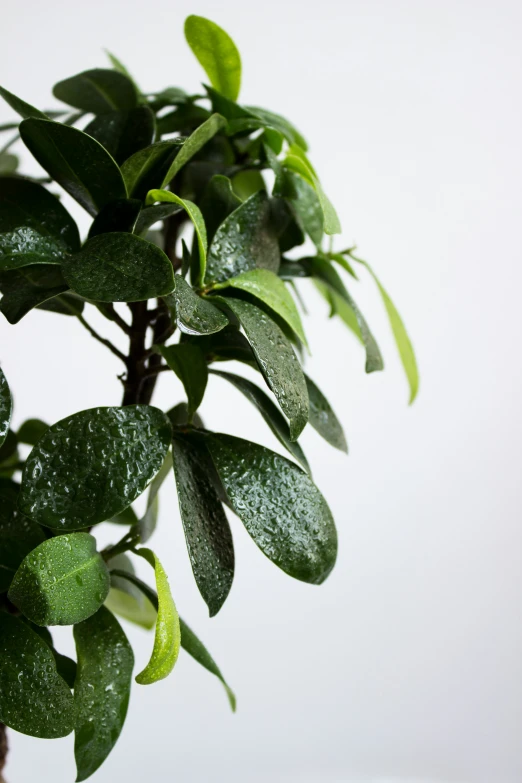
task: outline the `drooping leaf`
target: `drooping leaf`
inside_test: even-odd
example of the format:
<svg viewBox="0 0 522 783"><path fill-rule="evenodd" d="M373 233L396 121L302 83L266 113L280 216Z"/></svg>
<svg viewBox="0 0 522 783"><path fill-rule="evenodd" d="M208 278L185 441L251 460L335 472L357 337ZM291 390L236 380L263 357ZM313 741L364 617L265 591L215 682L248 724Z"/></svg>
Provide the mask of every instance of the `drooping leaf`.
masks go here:
<svg viewBox="0 0 522 783"><path fill-rule="evenodd" d="M116 619L106 607L102 607L92 616L75 626L74 632L78 661L74 698L75 710L75 756L77 768L77 781L83 781L95 772L111 752L122 730L128 707L134 662L134 656L127 637Z"/></svg>
<svg viewBox="0 0 522 783"><path fill-rule="evenodd" d="M302 150L306 151L308 146L305 140L298 130L284 117L276 113L257 107L247 106L246 109L249 113L263 121L265 127L272 128L280 132L289 143L298 145Z"/></svg>
<svg viewBox="0 0 522 783"><path fill-rule="evenodd" d="M0 310L11 325L18 323L30 310L67 291L68 286L64 279L58 266L54 264L38 264L0 272L0 290L3 295L0 305Z"/></svg>
<svg viewBox="0 0 522 783"><path fill-rule="evenodd" d="M290 439L290 430L286 420L277 407L264 391L250 381L240 376L230 373L211 369L211 373L227 380L241 392L259 411L273 433L279 441L302 466L306 471L311 472L308 463L299 443Z"/></svg>
<svg viewBox="0 0 522 783"><path fill-rule="evenodd" d="M140 495L161 467L171 442L171 425L164 413L155 407L144 405L134 405L120 408L95 408L72 415L51 426L30 453L23 472L20 505L22 512L35 521L56 530L75 530L85 528L111 518L125 509ZM129 465L133 469L129 476Z"/></svg>
<svg viewBox="0 0 522 783"><path fill-rule="evenodd" d="M95 218L89 231L89 238L106 233L126 232L131 233L135 230L137 220L141 210L142 202L137 199L123 199L114 201L104 207Z"/></svg>
<svg viewBox="0 0 522 783"><path fill-rule="evenodd" d="M136 682L143 685L150 684L167 677L175 666L179 652L181 634L178 614L171 593L167 576L158 558L150 549L141 548L135 552L143 557L154 568L158 598L158 613L156 625L154 647L149 663L135 678Z"/></svg>
<svg viewBox="0 0 522 783"><path fill-rule="evenodd" d="M241 324L252 348L264 378L276 397L281 408L290 421L290 438L296 440L308 421L309 405L306 384L301 367L290 343L277 324L263 311L248 302L232 298L213 297L226 307L230 308Z"/></svg>
<svg viewBox="0 0 522 783"><path fill-rule="evenodd" d="M278 240L281 253L284 253L291 249L304 243L306 237L293 207L287 199L277 196L272 198L270 202L271 208L271 220Z"/></svg>
<svg viewBox="0 0 522 783"><path fill-rule="evenodd" d="M199 639L180 617L181 639L181 647L198 662L202 666L217 677L222 683L226 691L227 695L232 711L235 712L236 708L236 697L226 682L219 668L205 647Z"/></svg>
<svg viewBox="0 0 522 783"><path fill-rule="evenodd" d="M189 413L189 422L201 403L205 392L208 378L208 370L203 355L196 344L186 344L167 346L160 345L156 347L169 366L182 382L187 396Z"/></svg>
<svg viewBox="0 0 522 783"><path fill-rule="evenodd" d="M161 187L166 174L172 162L181 149L183 141L179 139L157 142L136 152L122 164L121 169L129 196L144 200L149 190Z"/></svg>
<svg viewBox="0 0 522 783"><path fill-rule="evenodd" d="M179 436L173 440L173 459L180 511L188 550L194 576L201 594L209 609L210 617L216 615L222 606L231 588L234 574L234 552L231 532L223 507L208 475L207 465L209 457L204 443Z"/></svg>
<svg viewBox="0 0 522 783"><path fill-rule="evenodd" d="M324 222L322 209L316 193L312 186L306 180L291 172L286 173L295 192L295 198L292 199L292 204L302 224L304 230L312 240L317 247L320 247L324 232Z"/></svg>
<svg viewBox="0 0 522 783"><path fill-rule="evenodd" d="M305 374L309 398L310 410L309 421L311 426L329 443L336 448L347 453L348 449L344 433L341 425L338 419L325 396L311 379Z"/></svg>
<svg viewBox="0 0 522 783"><path fill-rule="evenodd" d="M197 295L188 283L179 275L175 275L175 292L164 298L180 331L190 335L204 335L218 332L228 324L228 320L222 311L217 308L209 301Z"/></svg>
<svg viewBox="0 0 522 783"><path fill-rule="evenodd" d="M203 196L200 207L206 225L208 242L212 242L214 236L221 223L236 209L241 205L241 199L233 192L231 179L222 175L214 175L208 183Z"/></svg>
<svg viewBox="0 0 522 783"><path fill-rule="evenodd" d="M223 282L257 267L277 272L280 257L279 246L270 222L270 207L266 193L261 191L255 194L232 212L228 216L219 227L209 248L205 280L207 284Z"/></svg>
<svg viewBox="0 0 522 783"><path fill-rule="evenodd" d="M39 163L50 175L61 186L93 216L106 204L116 199L127 197L126 187L121 173L115 161L100 143L79 129L47 120L31 118L23 121L20 126L22 140Z"/></svg>
<svg viewBox="0 0 522 783"><path fill-rule="evenodd" d="M20 619L5 612L0 612L0 659L3 663L0 667L0 721L14 730L32 736L51 739L66 736L73 730L74 716L73 697L67 684L57 672L54 656L46 642Z"/></svg>
<svg viewBox="0 0 522 783"><path fill-rule="evenodd" d="M39 110L24 101L4 88L0 86L0 95L8 104L8 105L24 119L33 118L48 119L48 116Z"/></svg>
<svg viewBox="0 0 522 783"><path fill-rule="evenodd" d="M0 269L9 269L39 263L59 263L69 253L79 249L80 243L77 227L70 215L57 198L37 183L15 177L1 177L0 182Z"/></svg>
<svg viewBox="0 0 522 783"><path fill-rule="evenodd" d="M222 129L226 126L226 122L225 118L218 114L213 114L209 119L202 123L184 142L178 154L174 159L169 168L161 184L161 188L165 187L176 175L185 164L188 163L193 156Z"/></svg>
<svg viewBox="0 0 522 783"><path fill-rule="evenodd" d="M163 220L183 210L177 203L165 203L144 207L141 211L135 226L134 233L141 235L155 223Z"/></svg>
<svg viewBox="0 0 522 783"><path fill-rule="evenodd" d="M204 355L207 363L235 360L247 364L255 369L258 369L256 358L248 341L235 325L230 325L217 333L200 337L194 338L188 335L182 335L181 342L195 342Z"/></svg>
<svg viewBox="0 0 522 783"><path fill-rule="evenodd" d="M121 232L93 236L84 246L81 251L65 259L62 265L63 274L70 287L84 298L107 302L124 302L139 301L168 294L174 289L174 280L172 266L168 258L162 250L152 243L133 234Z"/></svg>
<svg viewBox="0 0 522 783"><path fill-rule="evenodd" d="M9 600L27 617L38 625L70 625L80 622L96 612L103 603L109 591L109 573L104 561L96 549L96 541L89 533L75 533L46 539L26 556L13 577L9 591Z"/></svg>
<svg viewBox="0 0 522 783"><path fill-rule="evenodd" d="M149 630L154 627L156 619L156 608L138 587L132 582L118 575L119 572L129 573L135 575L133 563L125 553L110 559L108 566L111 572L111 588L104 605L111 611L128 620Z"/></svg>
<svg viewBox="0 0 522 783"><path fill-rule="evenodd" d="M323 212L324 230L326 234L332 234L341 233L341 225L335 209L326 195L320 183L318 178L307 160L302 157L295 154L289 154L283 162L283 166L302 177L315 191Z"/></svg>
<svg viewBox="0 0 522 783"><path fill-rule="evenodd" d="M138 522L140 534L140 542L145 543L150 538L156 527L158 512L158 493L165 479L172 469L172 454L168 452L160 469L150 484L145 512Z"/></svg>
<svg viewBox="0 0 522 783"><path fill-rule="evenodd" d="M6 439L11 419L12 411L12 397L8 383L4 373L0 367L0 447L2 446Z"/></svg>
<svg viewBox="0 0 522 783"><path fill-rule="evenodd" d="M336 262L339 265L355 279L356 279L357 281L358 277L354 270L352 266L344 255L340 253L333 252L329 252L327 255L329 259Z"/></svg>
<svg viewBox="0 0 522 783"><path fill-rule="evenodd" d="M45 540L45 536L41 528L35 523L25 517L19 512L17 503L19 491L19 486L7 479L0 479L0 593L7 591L18 568L25 557L36 547Z"/></svg>
<svg viewBox="0 0 522 783"><path fill-rule="evenodd" d="M47 424L41 420L36 418L26 420L20 427L17 433L17 435L19 442L34 446L41 436L45 433L48 428Z"/></svg>
<svg viewBox="0 0 522 783"><path fill-rule="evenodd" d="M238 50L230 36L220 27L213 22L203 17L192 15L185 20L185 37L190 47L205 71L215 89L231 100L235 101L239 94L241 82L241 60Z"/></svg>
<svg viewBox="0 0 522 783"><path fill-rule="evenodd" d="M83 111L98 115L118 110L130 110L136 106L138 98L134 84L127 76L117 71L109 69L93 69L78 74L57 83L53 89L53 95L59 100Z"/></svg>
<svg viewBox="0 0 522 783"><path fill-rule="evenodd" d="M132 506L128 506L128 507L107 521L111 523L123 525L127 525L131 526L138 523L138 519L137 515Z"/></svg>
<svg viewBox="0 0 522 783"><path fill-rule="evenodd" d="M138 106L128 111L115 111L95 117L86 128L85 132L97 140L112 156L119 165L125 161L137 152L153 144L156 130L155 116L148 106Z"/></svg>
<svg viewBox="0 0 522 783"><path fill-rule="evenodd" d="M286 322L305 345L308 345L299 314L292 296L281 279L273 272L267 269L253 269L236 277L230 278L225 282L215 285L215 290L230 287L247 293L263 302Z"/></svg>
<svg viewBox="0 0 522 783"><path fill-rule="evenodd" d="M190 135L200 124L208 119L212 115L209 111L193 103L185 103L181 105L177 105L176 109L163 115L157 119L157 130L159 135L174 133L182 133L182 135Z"/></svg>

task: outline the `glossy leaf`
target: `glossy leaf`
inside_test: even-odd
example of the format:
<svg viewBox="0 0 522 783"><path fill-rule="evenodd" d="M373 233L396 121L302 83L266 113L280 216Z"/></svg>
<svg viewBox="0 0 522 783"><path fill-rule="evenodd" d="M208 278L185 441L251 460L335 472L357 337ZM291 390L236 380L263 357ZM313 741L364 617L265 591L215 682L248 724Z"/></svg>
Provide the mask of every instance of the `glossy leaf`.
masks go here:
<svg viewBox="0 0 522 783"><path fill-rule="evenodd" d="M208 142L221 130L226 126L226 122L225 118L218 114L213 114L209 119L202 123L184 142L178 154L174 159L169 168L165 176L161 185L162 188L171 181L186 163L188 163L202 148Z"/></svg>
<svg viewBox="0 0 522 783"><path fill-rule="evenodd" d="M324 222L322 209L316 193L312 186L304 179L289 171L287 174L290 178L291 183L297 195L292 200L292 204L302 224L304 230L312 240L317 247L320 247L324 232Z"/></svg>
<svg viewBox="0 0 522 783"><path fill-rule="evenodd" d="M33 118L48 119L47 115L21 99L1 86L0 88L0 95L8 104L8 105L24 119Z"/></svg>
<svg viewBox="0 0 522 783"><path fill-rule="evenodd" d="M214 297L233 312L243 328L254 353L264 378L276 397L282 410L290 421L290 438L296 440L308 421L309 405L306 384L301 367L290 343L277 324L263 311L247 302L229 297L225 299Z"/></svg>
<svg viewBox="0 0 522 783"><path fill-rule="evenodd" d="M161 135L172 133L180 133L183 135L190 135L200 124L208 119L212 115L209 111L193 103L186 103L178 106L175 110L162 115L157 120L157 126L158 134Z"/></svg>
<svg viewBox="0 0 522 783"><path fill-rule="evenodd" d="M209 249L205 279L207 284L223 282L257 267L277 272L280 256L278 241L270 222L270 205L266 193L262 191L255 194L242 204L227 217L217 230Z"/></svg>
<svg viewBox="0 0 522 783"><path fill-rule="evenodd" d="M208 378L207 366L202 353L195 344L178 344L170 346L156 346L170 368L171 368L182 382L187 396L188 403L189 421L201 403L204 395Z"/></svg>
<svg viewBox="0 0 522 783"><path fill-rule="evenodd" d="M176 138L176 140L163 141L157 142L135 153L122 164L121 170L129 196L136 198L144 199L150 189L161 187L166 174L172 162L181 149L183 141Z"/></svg>
<svg viewBox="0 0 522 783"><path fill-rule="evenodd" d="M158 515L158 493L166 477L169 475L172 468L172 454L168 452L160 469L152 481L149 488L146 507L144 514L138 522L140 534L140 542L145 543L151 536L155 529Z"/></svg>
<svg viewBox="0 0 522 783"><path fill-rule="evenodd" d="M73 730L74 716L73 697L67 684L57 672L55 659L51 650L44 640L20 619L5 612L0 612L0 659L3 663L0 667L0 721L16 731L36 737L51 739L66 736Z"/></svg>
<svg viewBox="0 0 522 783"><path fill-rule="evenodd" d="M171 216L182 211L182 208L176 203L167 203L163 204L158 204L151 206L144 207L141 211L139 215L135 226L134 233L141 235L155 223L159 221L162 221Z"/></svg>
<svg viewBox="0 0 522 783"><path fill-rule="evenodd" d="M145 669L136 676L136 682L143 685L150 684L167 677L175 666L179 652L181 634L178 614L171 593L167 576L158 558L150 549L141 548L135 552L143 557L154 568L158 598L158 613L156 625L154 646L151 658Z"/></svg>
<svg viewBox="0 0 522 783"><path fill-rule="evenodd" d="M139 106L127 111L115 111L95 117L86 128L85 132L97 140L112 156L116 162L120 165L138 151L152 145L154 141L156 126L154 114L148 106Z"/></svg>
<svg viewBox="0 0 522 783"><path fill-rule="evenodd" d="M283 162L284 166L300 176L310 185L314 188L323 213L324 231L328 235L341 233L341 225L335 209L324 192L318 179L314 172L303 158L296 155L288 155Z"/></svg>
<svg viewBox="0 0 522 783"><path fill-rule="evenodd" d="M217 230L223 221L236 209L242 204L241 199L234 193L231 180L227 177L222 175L214 175L209 181L204 193L200 206L206 225L208 241L211 242Z"/></svg>
<svg viewBox="0 0 522 783"><path fill-rule="evenodd" d="M336 448L347 453L348 449L342 426L325 396L311 379L305 374L308 392L310 408L309 421L311 426L329 443Z"/></svg>
<svg viewBox="0 0 522 783"><path fill-rule="evenodd" d="M137 199L120 199L112 202L104 207L95 218L89 231L89 238L106 233L127 232L132 233L135 229L137 220L141 210L142 202Z"/></svg>
<svg viewBox="0 0 522 783"><path fill-rule="evenodd" d="M30 453L23 472L20 505L22 513L48 527L58 530L73 530L85 528L111 518L125 509L140 495L161 467L171 442L171 425L164 413L155 407L144 405L134 405L118 408L95 408L72 415L51 426Z"/></svg>
<svg viewBox="0 0 522 783"><path fill-rule="evenodd" d="M111 588L104 605L114 613L140 626L150 630L154 627L156 620L156 610L150 601L134 583L125 578L118 575L119 571L135 575L134 567L129 557L125 554L120 554L110 560L108 566L111 572Z"/></svg>
<svg viewBox="0 0 522 783"><path fill-rule="evenodd" d="M117 71L109 69L92 69L78 74L57 83L53 89L53 95L59 100L85 112L96 114L103 114L117 110L130 110L136 106L138 97L133 82L125 75Z"/></svg>
<svg viewBox="0 0 522 783"><path fill-rule="evenodd" d="M27 555L16 572L9 589L9 599L25 616L38 625L70 625L80 622L96 612L105 600L109 590L109 574L103 559L96 549L96 541L89 533L77 533L46 539Z"/></svg>
<svg viewBox="0 0 522 783"><path fill-rule="evenodd" d="M259 445L227 435L212 435L208 440L208 448L233 509L240 518L251 536L267 557L289 575L306 582L320 584L327 578L335 563L337 552L337 536L333 518L326 502L306 472L287 459Z"/></svg>
<svg viewBox="0 0 522 783"><path fill-rule="evenodd" d="M234 574L234 552L231 532L223 507L208 475L207 463L209 459L205 444L194 440L180 437L173 439L173 459L180 511L189 555L195 579L201 594L207 605L211 617L217 614L222 606L231 588Z"/></svg>
<svg viewBox="0 0 522 783"><path fill-rule="evenodd" d="M0 177L0 269L10 269L37 263L59 263L69 253L79 249L80 243L77 226L67 211L56 197L39 184L16 177Z"/></svg>
<svg viewBox="0 0 522 783"><path fill-rule="evenodd" d="M2 446L6 439L11 419L12 411L12 397L8 383L4 373L0 367L0 447Z"/></svg>
<svg viewBox="0 0 522 783"><path fill-rule="evenodd" d="M35 158L56 182L60 185L93 216L104 206L115 199L126 198L127 194L122 175L115 161L103 147L94 139L78 129L43 119L27 119L20 124L20 131L22 139Z"/></svg>
<svg viewBox="0 0 522 783"><path fill-rule="evenodd" d="M181 645L184 650L194 658L197 662L220 680L225 688L232 711L235 712L236 708L236 697L226 682L219 668L205 647L199 639L180 617L181 639Z"/></svg>
<svg viewBox="0 0 522 783"><path fill-rule="evenodd" d="M239 53L232 39L223 29L213 22L203 17L192 15L185 20L185 37L190 47L207 74L213 86L226 97L234 101L237 99L240 90L241 78L241 61Z"/></svg>
<svg viewBox="0 0 522 783"><path fill-rule="evenodd" d="M175 275L175 292L164 298L179 329L186 334L199 336L218 332L228 324L228 320L222 311L217 308L209 301L197 295L188 283L179 275Z"/></svg>
<svg viewBox="0 0 522 783"><path fill-rule="evenodd" d="M165 295L174 289L174 280L171 262L163 251L155 245L135 235L123 232L109 233L90 238L80 252L68 257L62 264L63 274L71 289L85 298L107 302L127 302L138 301Z"/></svg>
<svg viewBox="0 0 522 783"><path fill-rule="evenodd" d="M106 607L101 607L96 614L74 627L74 636L78 659L78 668L75 683L74 703L75 707L75 757L77 768L77 781L83 781L95 772L111 752L123 727L129 702L134 656L128 640L117 620Z"/></svg>
<svg viewBox="0 0 522 783"><path fill-rule="evenodd" d="M290 144L296 144L304 150L307 150L307 144L305 140L298 130L284 117L276 113L258 107L248 106L246 109L250 114L262 120L264 127L272 128L280 132Z"/></svg>
<svg viewBox="0 0 522 783"><path fill-rule="evenodd" d="M16 572L24 558L36 547L45 540L45 536L41 528L35 523L23 516L18 509L18 500L19 488L17 484L6 479L0 479L0 593L7 591Z"/></svg>
<svg viewBox="0 0 522 783"><path fill-rule="evenodd" d="M27 313L51 299L67 291L68 286L64 279L58 266L54 264L36 264L17 269L0 272L0 290L3 295L0 305L0 310L10 324L14 324L19 322Z"/></svg>
<svg viewBox="0 0 522 783"><path fill-rule="evenodd" d="M47 430L49 425L39 419L27 419L20 427L17 433L17 435L19 442L34 446L39 439Z"/></svg>

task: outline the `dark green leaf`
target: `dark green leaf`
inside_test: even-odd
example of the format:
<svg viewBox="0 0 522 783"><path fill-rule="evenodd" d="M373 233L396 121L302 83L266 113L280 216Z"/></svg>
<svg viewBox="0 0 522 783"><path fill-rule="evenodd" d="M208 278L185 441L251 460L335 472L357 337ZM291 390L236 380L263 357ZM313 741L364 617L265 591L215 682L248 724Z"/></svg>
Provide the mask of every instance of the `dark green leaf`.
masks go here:
<svg viewBox="0 0 522 783"><path fill-rule="evenodd" d="M252 115L262 121L265 127L273 128L281 133L290 144L296 144L303 150L307 150L307 144L304 138L292 124L282 116L276 113L257 107L248 106L244 108Z"/></svg>
<svg viewBox="0 0 522 783"><path fill-rule="evenodd" d="M13 482L6 479L0 479L0 593L7 591L18 568L25 557L36 547L45 540L45 536L41 528L35 523L25 517L19 512L17 503L19 491L19 487Z"/></svg>
<svg viewBox="0 0 522 783"><path fill-rule="evenodd" d="M236 326L231 325L226 327L218 333L196 338L189 336L182 335L181 342L189 341L195 343L203 353L207 362L236 360L248 364L258 370L258 367L255 356L248 341Z"/></svg>
<svg viewBox="0 0 522 783"><path fill-rule="evenodd" d="M292 200L292 204L302 224L304 230L310 237L316 246L320 247L322 241L324 230L324 223L322 209L316 193L312 186L304 179L291 172L286 172L296 193L296 197Z"/></svg>
<svg viewBox="0 0 522 783"><path fill-rule="evenodd" d="M182 140L178 139L167 141L157 142L135 153L123 163L121 170L129 195L136 198L145 199L149 190L161 187L167 173L172 162L181 149Z"/></svg>
<svg viewBox="0 0 522 783"><path fill-rule="evenodd" d="M32 106L16 96L4 88L0 87L0 96L7 102L10 107L20 115L23 119L32 118L48 119L47 115Z"/></svg>
<svg viewBox="0 0 522 783"><path fill-rule="evenodd" d="M183 89L176 87L168 87L160 92L149 95L149 104L154 111L158 111L168 106L184 104L191 100L193 96L189 96Z"/></svg>
<svg viewBox="0 0 522 783"><path fill-rule="evenodd" d="M133 652L126 636L118 622L107 608L101 607L98 612L73 628L78 658L78 669L75 684L74 704L76 713L75 724L75 756L77 768L77 781L83 781L95 772L107 757L116 743L124 723L128 707L134 662Z"/></svg>
<svg viewBox="0 0 522 783"><path fill-rule="evenodd" d="M169 410L166 414L174 427L181 427L185 428L188 423L188 404L185 402L181 402ZM192 426L195 428L203 429L204 427L202 420L197 412L192 419Z"/></svg>
<svg viewBox="0 0 522 783"><path fill-rule="evenodd" d="M9 386L6 378L1 368L0 369L0 447L2 446L6 439L9 429L12 412L12 398Z"/></svg>
<svg viewBox="0 0 522 783"><path fill-rule="evenodd" d="M317 176L302 151L300 155L292 154L288 155L283 162L283 166L302 177L314 189L321 207L323 215L324 227L324 232L329 235L339 233L341 233L341 227L339 219L333 206L324 192Z"/></svg>
<svg viewBox="0 0 522 783"><path fill-rule="evenodd" d="M53 89L53 95L58 99L85 112L97 114L103 114L117 110L130 110L136 106L138 97L133 82L125 75L117 71L109 69L93 69L81 73L57 83Z"/></svg>
<svg viewBox="0 0 522 783"><path fill-rule="evenodd" d="M60 530L73 530L85 528L111 518L125 509L140 495L161 467L171 442L171 425L164 413L155 407L143 405L121 407L95 408L72 415L51 426L30 453L23 472L20 506L23 513L47 527Z"/></svg>
<svg viewBox="0 0 522 783"><path fill-rule="evenodd" d="M67 258L62 265L64 276L69 285L75 292L88 299L109 302L124 302L139 301L168 294L174 289L174 280L172 266L168 258L162 250L153 244L133 234L119 232L108 234L103 234L90 238L80 252Z"/></svg>
<svg viewBox="0 0 522 783"><path fill-rule="evenodd" d="M264 378L276 397L281 408L290 421L290 438L296 440L308 421L308 395L303 372L290 343L277 324L263 311L248 302L232 298L214 297L233 311L243 328L253 350Z"/></svg>
<svg viewBox="0 0 522 783"><path fill-rule="evenodd" d="M34 446L39 439L48 429L48 425L40 419L28 419L19 428L17 435L19 442Z"/></svg>
<svg viewBox="0 0 522 783"><path fill-rule="evenodd" d="M206 275L205 279L207 283L223 282L257 267L277 272L280 259L279 245L270 221L270 205L266 193L262 191L255 194L228 215L216 232L208 252Z"/></svg>
<svg viewBox="0 0 522 783"><path fill-rule="evenodd" d="M123 177L115 161L103 147L94 139L78 129L47 120L37 119L28 119L21 122L20 129L22 139L35 158L54 180L59 184L93 216L109 202L119 198L126 198L127 194Z"/></svg>
<svg viewBox="0 0 522 783"><path fill-rule="evenodd" d="M157 348L169 366L182 382L187 396L189 413L189 422L201 403L204 395L208 378L207 366L202 353L196 345L187 343L168 346L157 346Z"/></svg>
<svg viewBox="0 0 522 783"><path fill-rule="evenodd" d="M192 133L195 128L210 117L210 112L197 105L190 103L185 103L174 110L158 118L157 123L158 134L161 135L178 132L187 133Z"/></svg>
<svg viewBox="0 0 522 783"><path fill-rule="evenodd" d="M138 518L136 513L131 506L129 506L107 521L116 524L127 525L131 526L138 523Z"/></svg>
<svg viewBox="0 0 522 783"><path fill-rule="evenodd" d="M309 377L305 374L309 398L310 410L309 421L311 426L329 443L336 448L347 453L348 449L343 430L341 425L329 403L320 390Z"/></svg>
<svg viewBox="0 0 522 783"><path fill-rule="evenodd" d="M219 331L227 325L228 320L224 314L209 301L197 295L180 275L175 275L175 291L164 299L171 311L172 316L181 331L190 335L202 335L211 334Z"/></svg>
<svg viewBox="0 0 522 783"><path fill-rule="evenodd" d="M182 207L176 203L165 203L146 207L142 209L139 215L135 226L134 233L141 235L156 222L164 220L172 215L182 211Z"/></svg>
<svg viewBox="0 0 522 783"><path fill-rule="evenodd" d="M137 199L121 199L112 202L104 207L95 218L89 231L89 238L106 233L127 232L132 233L135 229L137 220L141 210L142 202Z"/></svg>
<svg viewBox="0 0 522 783"><path fill-rule="evenodd" d="M17 457L17 451L18 439L14 432L9 428L3 444L0 447L0 464L4 467L13 457Z"/></svg>
<svg viewBox="0 0 522 783"><path fill-rule="evenodd" d="M305 235L299 223L295 212L292 206L285 198L275 197L270 200L271 208L271 218L275 233L278 239L281 253L285 252L304 243L305 239Z"/></svg>
<svg viewBox="0 0 522 783"><path fill-rule="evenodd" d="M0 305L0 309L9 323L14 324L21 320L29 311L50 299L67 291L68 286L63 278L59 267L54 264L36 264L17 269L0 272L0 289L3 295Z"/></svg>
<svg viewBox="0 0 522 783"><path fill-rule="evenodd" d="M0 176L2 177L11 175L15 173L18 167L19 163L19 158L15 155L4 151L0 153Z"/></svg>
<svg viewBox="0 0 522 783"><path fill-rule="evenodd" d="M73 697L67 684L57 672L55 659L48 645L31 628L18 618L4 612L0 612L0 658L2 662L0 669L0 721L16 731L33 736L44 738L56 738L66 736L73 730L74 716Z"/></svg>
<svg viewBox="0 0 522 783"><path fill-rule="evenodd" d="M155 116L148 106L139 106L128 111L117 111L96 116L86 128L85 132L97 140L112 156L116 162L120 165L138 151L153 144L156 130Z"/></svg>
<svg viewBox="0 0 522 783"><path fill-rule="evenodd" d="M180 643L180 630L179 617L171 593L167 576L158 558L150 549L141 548L135 552L146 559L154 569L158 596L158 613L156 625L154 646L151 658L145 669L136 676L136 682L140 684L151 684L168 676L173 669L178 658Z"/></svg>
<svg viewBox="0 0 522 783"><path fill-rule="evenodd" d="M180 511L188 550L194 576L201 594L209 609L210 617L216 615L222 606L231 588L234 574L234 553L232 537L228 521L218 496L209 478L207 469L208 455L205 444L179 436L173 440L173 458Z"/></svg>
<svg viewBox="0 0 522 783"><path fill-rule="evenodd" d="M181 646L187 652L202 666L217 677L224 685L231 708L235 713L236 707L236 697L224 679L222 674L219 668L202 643L199 639L180 617L181 639Z"/></svg>
<svg viewBox="0 0 522 783"><path fill-rule="evenodd" d="M163 187L169 183L189 160L222 129L226 126L226 120L220 114L213 114L210 118L200 125L184 142L178 154L171 164L162 182L161 187Z"/></svg>
<svg viewBox="0 0 522 783"><path fill-rule="evenodd" d="M240 90L241 78L241 61L239 53L232 39L223 29L213 22L203 17L192 15L185 20L185 37L190 47L207 74L213 86L222 94L233 101L237 99Z"/></svg>
<svg viewBox="0 0 522 783"><path fill-rule="evenodd" d="M156 527L158 512L158 493L165 479L172 469L172 457L170 452L168 452L160 469L150 484L145 512L142 518L138 521L140 536L140 542L145 543L150 538Z"/></svg>
<svg viewBox="0 0 522 783"><path fill-rule="evenodd" d="M64 292L38 305L38 309L70 316L75 316L80 315L83 311L85 304L84 300L75 294L74 293Z"/></svg>
<svg viewBox="0 0 522 783"><path fill-rule="evenodd" d="M208 242L212 242L217 229L230 214L241 205L241 199L233 192L231 180L227 177L220 175L215 175L210 180L205 190L200 207L206 225Z"/></svg>
<svg viewBox="0 0 522 783"><path fill-rule="evenodd" d="M75 681L77 673L77 663L72 659L60 653L53 647L52 652L54 656L58 673L65 681L70 689L74 688Z"/></svg>

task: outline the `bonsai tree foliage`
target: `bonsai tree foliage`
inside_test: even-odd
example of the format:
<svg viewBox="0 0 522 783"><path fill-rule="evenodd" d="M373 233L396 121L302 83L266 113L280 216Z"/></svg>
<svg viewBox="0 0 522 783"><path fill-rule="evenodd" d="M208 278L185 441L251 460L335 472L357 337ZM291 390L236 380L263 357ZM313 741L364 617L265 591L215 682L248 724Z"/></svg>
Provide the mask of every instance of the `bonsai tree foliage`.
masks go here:
<svg viewBox="0 0 522 783"><path fill-rule="evenodd" d="M149 663L133 679L143 686L167 677L175 666L180 647L222 682L233 710L236 699L208 650L178 614L160 558L148 545L158 515L158 494L163 481L176 481L181 519L194 578L212 617L220 611L233 583L235 550L225 508L237 515L260 550L290 577L320 585L335 566L337 534L329 507L311 478L309 466L298 439L307 422L336 449L348 450L341 425L323 393L301 368L308 347L299 311L298 287L308 278L328 302L331 316L340 317L362 345L367 373L384 369L379 346L344 281L355 287L362 266L371 274L383 298L414 401L419 380L412 347L397 311L370 267L350 248L336 251L325 237L340 233L340 222L309 159L305 139L289 121L275 112L238 103L241 74L240 56L231 38L212 21L191 15L185 25L186 39L210 81L195 95L173 86L154 93L143 92L121 63L110 54L111 68L86 71L57 83L52 94L68 108L44 113L1 87L2 96L23 121L3 126L17 131L0 156L0 312L14 326L33 309L76 318L124 364L122 405L83 410L50 425L29 417L15 433L10 427L12 400L8 381L0 370L0 722L17 731L45 739L74 734L78 782L93 774L112 750L124 723L133 675L134 653L116 615L155 630ZM210 373L219 377L251 402L278 440L286 456L240 438L206 429L198 414ZM166 412L150 404L159 373L174 373L182 382L186 398ZM129 337L126 355L90 326L84 315L95 308ZM7 150L19 137L46 173L40 180L18 174L16 156ZM59 198L63 188L93 219L85 240ZM65 657L53 645L52 626L72 625L78 660ZM95 535L99 524L111 523L120 540L99 552ZM259 384L227 369L231 359L259 372ZM152 586L135 576L134 558L142 558L150 565ZM146 491L146 511L139 517L132 504Z"/></svg>

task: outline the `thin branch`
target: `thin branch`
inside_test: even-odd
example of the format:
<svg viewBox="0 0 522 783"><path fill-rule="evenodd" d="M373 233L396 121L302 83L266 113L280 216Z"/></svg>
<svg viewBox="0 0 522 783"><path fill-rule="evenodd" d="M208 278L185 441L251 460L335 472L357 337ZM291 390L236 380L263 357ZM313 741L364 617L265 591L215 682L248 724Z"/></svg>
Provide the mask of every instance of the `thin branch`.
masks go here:
<svg viewBox="0 0 522 783"><path fill-rule="evenodd" d="M165 364L161 364L163 365L156 366L150 369L145 372L143 378L145 379L154 377L160 373L170 370L169 366Z"/></svg>
<svg viewBox="0 0 522 783"><path fill-rule="evenodd" d="M94 338L104 345L115 355L122 361L126 364L126 355L122 352L107 339L103 337L95 331L91 325L85 320L81 314L77 314L77 317L80 322L89 332L93 338Z"/></svg>

